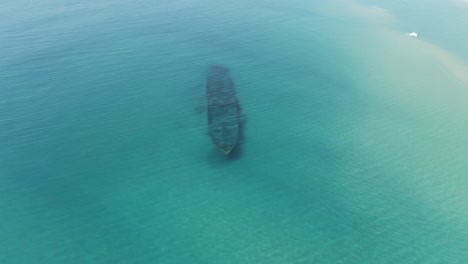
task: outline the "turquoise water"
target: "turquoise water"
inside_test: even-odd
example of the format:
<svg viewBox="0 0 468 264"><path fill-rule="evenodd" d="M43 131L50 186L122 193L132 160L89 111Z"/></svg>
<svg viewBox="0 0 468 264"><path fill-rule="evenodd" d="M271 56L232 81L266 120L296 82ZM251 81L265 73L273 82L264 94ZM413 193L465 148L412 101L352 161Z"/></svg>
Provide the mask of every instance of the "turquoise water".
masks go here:
<svg viewBox="0 0 468 264"><path fill-rule="evenodd" d="M0 1L0 179L0 263L204 263L468 263L468 45L468 4L461 0L445 1L334 0L326 1L216 1L212 0L148 1L107 0L96 2L46 0L38 1ZM238 159L226 160L215 151L207 135L204 90L206 68L215 62L230 67L246 117L246 142ZM418 31L419 39L406 36L405 32Z"/></svg>

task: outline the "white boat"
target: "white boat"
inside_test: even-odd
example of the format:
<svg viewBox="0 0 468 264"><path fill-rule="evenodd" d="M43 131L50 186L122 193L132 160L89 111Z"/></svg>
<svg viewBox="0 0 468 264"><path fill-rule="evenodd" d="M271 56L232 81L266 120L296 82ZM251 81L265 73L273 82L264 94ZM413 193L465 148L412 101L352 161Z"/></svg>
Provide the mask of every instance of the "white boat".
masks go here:
<svg viewBox="0 0 468 264"><path fill-rule="evenodd" d="M418 38L418 34L416 32L412 32L410 33L406 33L407 36Z"/></svg>

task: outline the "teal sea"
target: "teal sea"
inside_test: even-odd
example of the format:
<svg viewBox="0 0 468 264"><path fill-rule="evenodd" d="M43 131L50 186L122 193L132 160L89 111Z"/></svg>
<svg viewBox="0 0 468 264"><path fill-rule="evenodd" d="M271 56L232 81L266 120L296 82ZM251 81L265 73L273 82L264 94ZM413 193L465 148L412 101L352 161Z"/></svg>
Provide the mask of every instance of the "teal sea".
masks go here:
<svg viewBox="0 0 468 264"><path fill-rule="evenodd" d="M120 264L294 264L299 263L394 264L468 264L468 0L339 0L317 1L295 0L192 0L14 1L0 0L0 264ZM213 146L207 133L205 91L206 69L214 63L229 67L246 118L245 141L237 159L225 159ZM418 38L405 35L417 31Z"/></svg>

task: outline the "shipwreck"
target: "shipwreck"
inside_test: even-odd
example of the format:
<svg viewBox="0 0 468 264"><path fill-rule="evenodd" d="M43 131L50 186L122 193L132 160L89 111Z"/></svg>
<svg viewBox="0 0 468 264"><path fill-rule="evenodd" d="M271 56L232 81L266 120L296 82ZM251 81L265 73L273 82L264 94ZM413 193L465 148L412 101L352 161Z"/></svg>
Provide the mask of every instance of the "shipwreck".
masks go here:
<svg viewBox="0 0 468 264"><path fill-rule="evenodd" d="M208 124L209 134L212 141L218 150L227 155L233 152L236 147L241 143L242 139L243 117L240 104L236 94L234 83L229 73L228 69L222 66L215 65L209 68L208 73L206 87L207 111Z"/></svg>

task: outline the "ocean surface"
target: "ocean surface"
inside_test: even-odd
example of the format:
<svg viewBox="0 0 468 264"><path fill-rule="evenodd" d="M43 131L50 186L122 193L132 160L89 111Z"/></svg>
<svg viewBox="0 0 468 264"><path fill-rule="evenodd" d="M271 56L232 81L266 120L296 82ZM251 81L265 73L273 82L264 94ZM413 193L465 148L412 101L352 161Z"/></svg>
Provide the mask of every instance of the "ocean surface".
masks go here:
<svg viewBox="0 0 468 264"><path fill-rule="evenodd" d="M318 1L294 0L192 0L14 1L0 0L0 264L121 264L291 264L302 263L391 264L468 264L468 0L338 0ZM215 63L229 67L246 117L245 141L236 159L226 159L214 148L207 133L205 91L206 69ZM405 35L417 31L418 39Z"/></svg>

